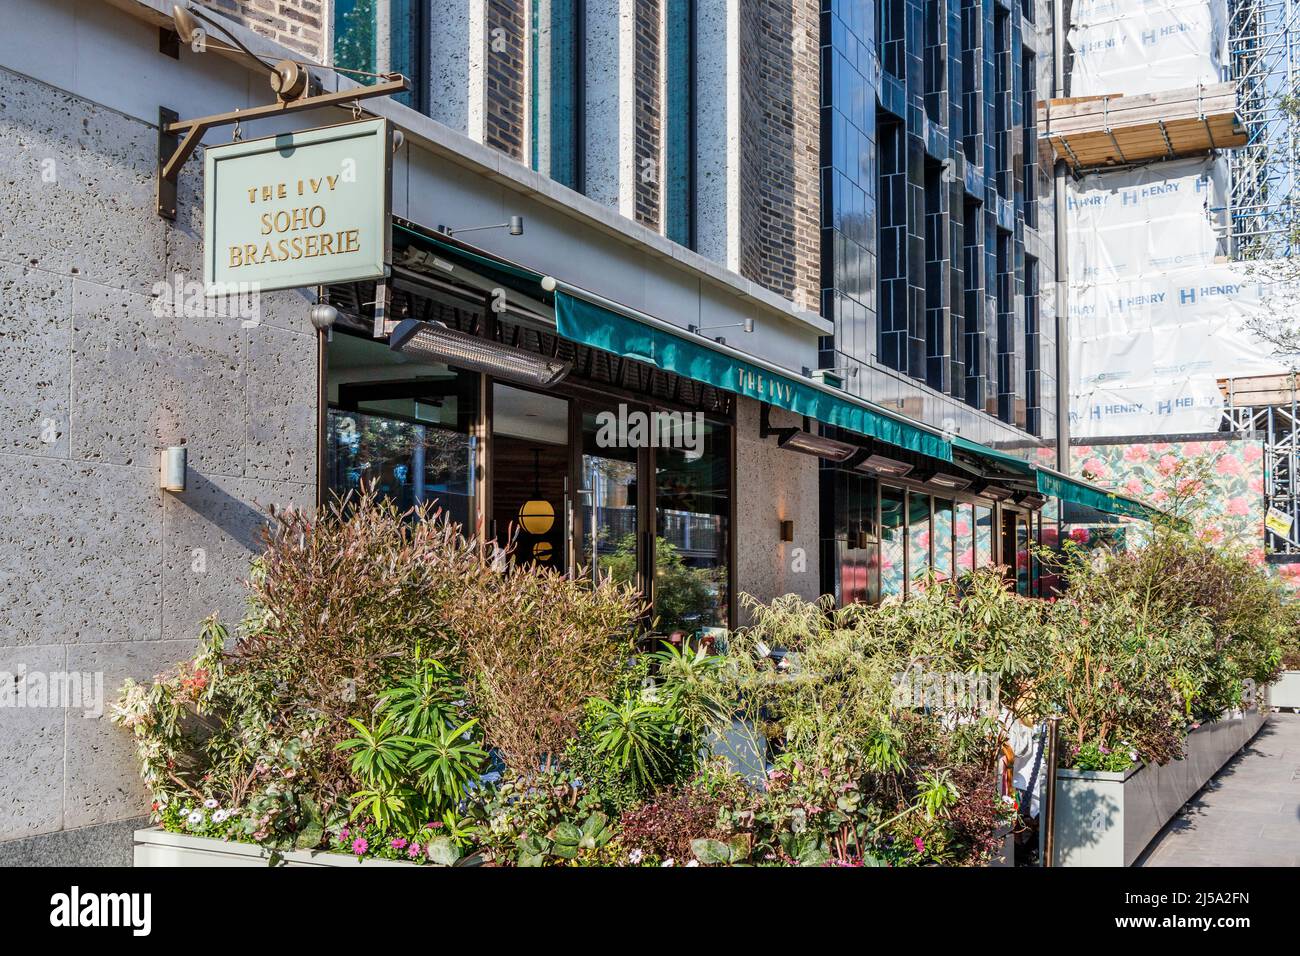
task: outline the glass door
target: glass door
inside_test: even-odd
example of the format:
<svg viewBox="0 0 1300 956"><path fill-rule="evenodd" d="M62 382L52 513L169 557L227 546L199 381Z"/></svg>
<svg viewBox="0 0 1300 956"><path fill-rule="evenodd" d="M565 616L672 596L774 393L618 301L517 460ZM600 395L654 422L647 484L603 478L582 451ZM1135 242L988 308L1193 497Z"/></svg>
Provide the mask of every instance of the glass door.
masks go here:
<svg viewBox="0 0 1300 956"><path fill-rule="evenodd" d="M500 545L511 547L512 563L553 567L563 570L568 569L569 451L569 400L496 382L492 390L491 487L491 533Z"/></svg>
<svg viewBox="0 0 1300 956"><path fill-rule="evenodd" d="M633 584L644 593L643 513L642 486L637 477L644 467L645 450L626 441L627 428L619 428L619 408L582 404L576 410L577 450L575 492L573 503L573 548L576 572L593 581L607 575L619 582Z"/></svg>

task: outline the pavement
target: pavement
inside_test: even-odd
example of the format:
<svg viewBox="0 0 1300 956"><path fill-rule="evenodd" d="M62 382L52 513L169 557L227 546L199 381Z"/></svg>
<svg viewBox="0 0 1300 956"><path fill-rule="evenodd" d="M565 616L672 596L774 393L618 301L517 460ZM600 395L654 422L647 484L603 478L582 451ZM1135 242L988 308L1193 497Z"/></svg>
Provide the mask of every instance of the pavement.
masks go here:
<svg viewBox="0 0 1300 956"><path fill-rule="evenodd" d="M1300 713L1275 712L1251 742L1204 787L1156 837L1135 865L1153 867L1300 866Z"/></svg>

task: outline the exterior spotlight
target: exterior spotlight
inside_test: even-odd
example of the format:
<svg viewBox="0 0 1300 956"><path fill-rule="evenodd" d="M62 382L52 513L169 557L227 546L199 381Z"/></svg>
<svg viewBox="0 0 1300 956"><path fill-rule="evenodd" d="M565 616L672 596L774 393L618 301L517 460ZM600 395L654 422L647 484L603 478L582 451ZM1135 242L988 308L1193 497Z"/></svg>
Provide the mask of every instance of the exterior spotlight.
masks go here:
<svg viewBox="0 0 1300 956"><path fill-rule="evenodd" d="M507 229L509 234L513 236L519 236L523 234L524 228L524 220L522 216L515 215L510 217L507 222L490 225L458 228L454 229L444 225L437 227L443 235L453 236L464 233L496 229Z"/></svg>
<svg viewBox="0 0 1300 956"><path fill-rule="evenodd" d="M160 489L177 494L186 490L187 452L186 446L173 446L162 449L160 465Z"/></svg>
<svg viewBox="0 0 1300 956"><path fill-rule="evenodd" d="M339 315L337 308L327 303L320 303L310 307L309 316L312 325L320 332L327 332L338 319Z"/></svg>
<svg viewBox="0 0 1300 956"><path fill-rule="evenodd" d="M178 34L183 42L187 45L192 44L195 36L201 29L197 21L188 9L182 5L174 5L172 9L172 18Z"/></svg>
<svg viewBox="0 0 1300 956"><path fill-rule="evenodd" d="M430 323L415 319L405 319L394 328L389 341L391 350L416 358L487 373L496 377L541 387L552 387L567 376L573 367L571 362L537 355L452 329L441 323Z"/></svg>
<svg viewBox="0 0 1300 956"><path fill-rule="evenodd" d="M913 466L908 463L889 458L885 456L872 454L854 466L855 470L877 475L895 478L902 478L912 471Z"/></svg>

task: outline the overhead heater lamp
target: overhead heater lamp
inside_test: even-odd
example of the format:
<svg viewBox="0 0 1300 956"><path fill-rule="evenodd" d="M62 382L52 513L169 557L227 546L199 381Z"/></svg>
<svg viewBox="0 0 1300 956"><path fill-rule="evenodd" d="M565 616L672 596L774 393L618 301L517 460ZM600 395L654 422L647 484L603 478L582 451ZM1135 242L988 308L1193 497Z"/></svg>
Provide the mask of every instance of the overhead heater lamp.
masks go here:
<svg viewBox="0 0 1300 956"><path fill-rule="evenodd" d="M953 491L963 490L972 484L972 480L961 476L942 472L936 472L927 478L925 482L928 487Z"/></svg>
<svg viewBox="0 0 1300 956"><path fill-rule="evenodd" d="M827 459L834 462L842 462L851 457L859 450L856 446L820 436L798 429L794 429L781 436L778 440L779 447Z"/></svg>
<svg viewBox="0 0 1300 956"><path fill-rule="evenodd" d="M444 323L407 319L400 322L390 335L389 345L392 350L411 357L486 373L493 376L539 387L550 387L564 379L572 369L572 362L537 355L448 328Z"/></svg>
<svg viewBox="0 0 1300 956"><path fill-rule="evenodd" d="M853 467L857 470L877 475L895 478L903 478L914 469L911 464L879 455L872 454Z"/></svg>

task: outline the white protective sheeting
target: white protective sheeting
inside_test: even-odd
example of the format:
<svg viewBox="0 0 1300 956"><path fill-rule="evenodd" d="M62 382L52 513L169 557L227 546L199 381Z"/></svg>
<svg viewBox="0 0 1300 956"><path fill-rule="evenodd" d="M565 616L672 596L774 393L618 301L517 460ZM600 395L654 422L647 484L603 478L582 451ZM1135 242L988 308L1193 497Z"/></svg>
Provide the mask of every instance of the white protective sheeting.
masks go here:
<svg viewBox="0 0 1300 956"><path fill-rule="evenodd" d="M1275 289L1261 270L1215 260L1222 251L1222 161L1192 160L1090 175L1069 187L1071 434L1088 438L1216 431L1223 406L1217 378L1286 372L1290 364L1245 328L1248 322L1279 306Z"/></svg>
<svg viewBox="0 0 1300 956"><path fill-rule="evenodd" d="M1069 93L1071 97L1152 93L1222 82L1227 61L1227 0L1075 0L1072 7L1069 40L1074 56Z"/></svg>

